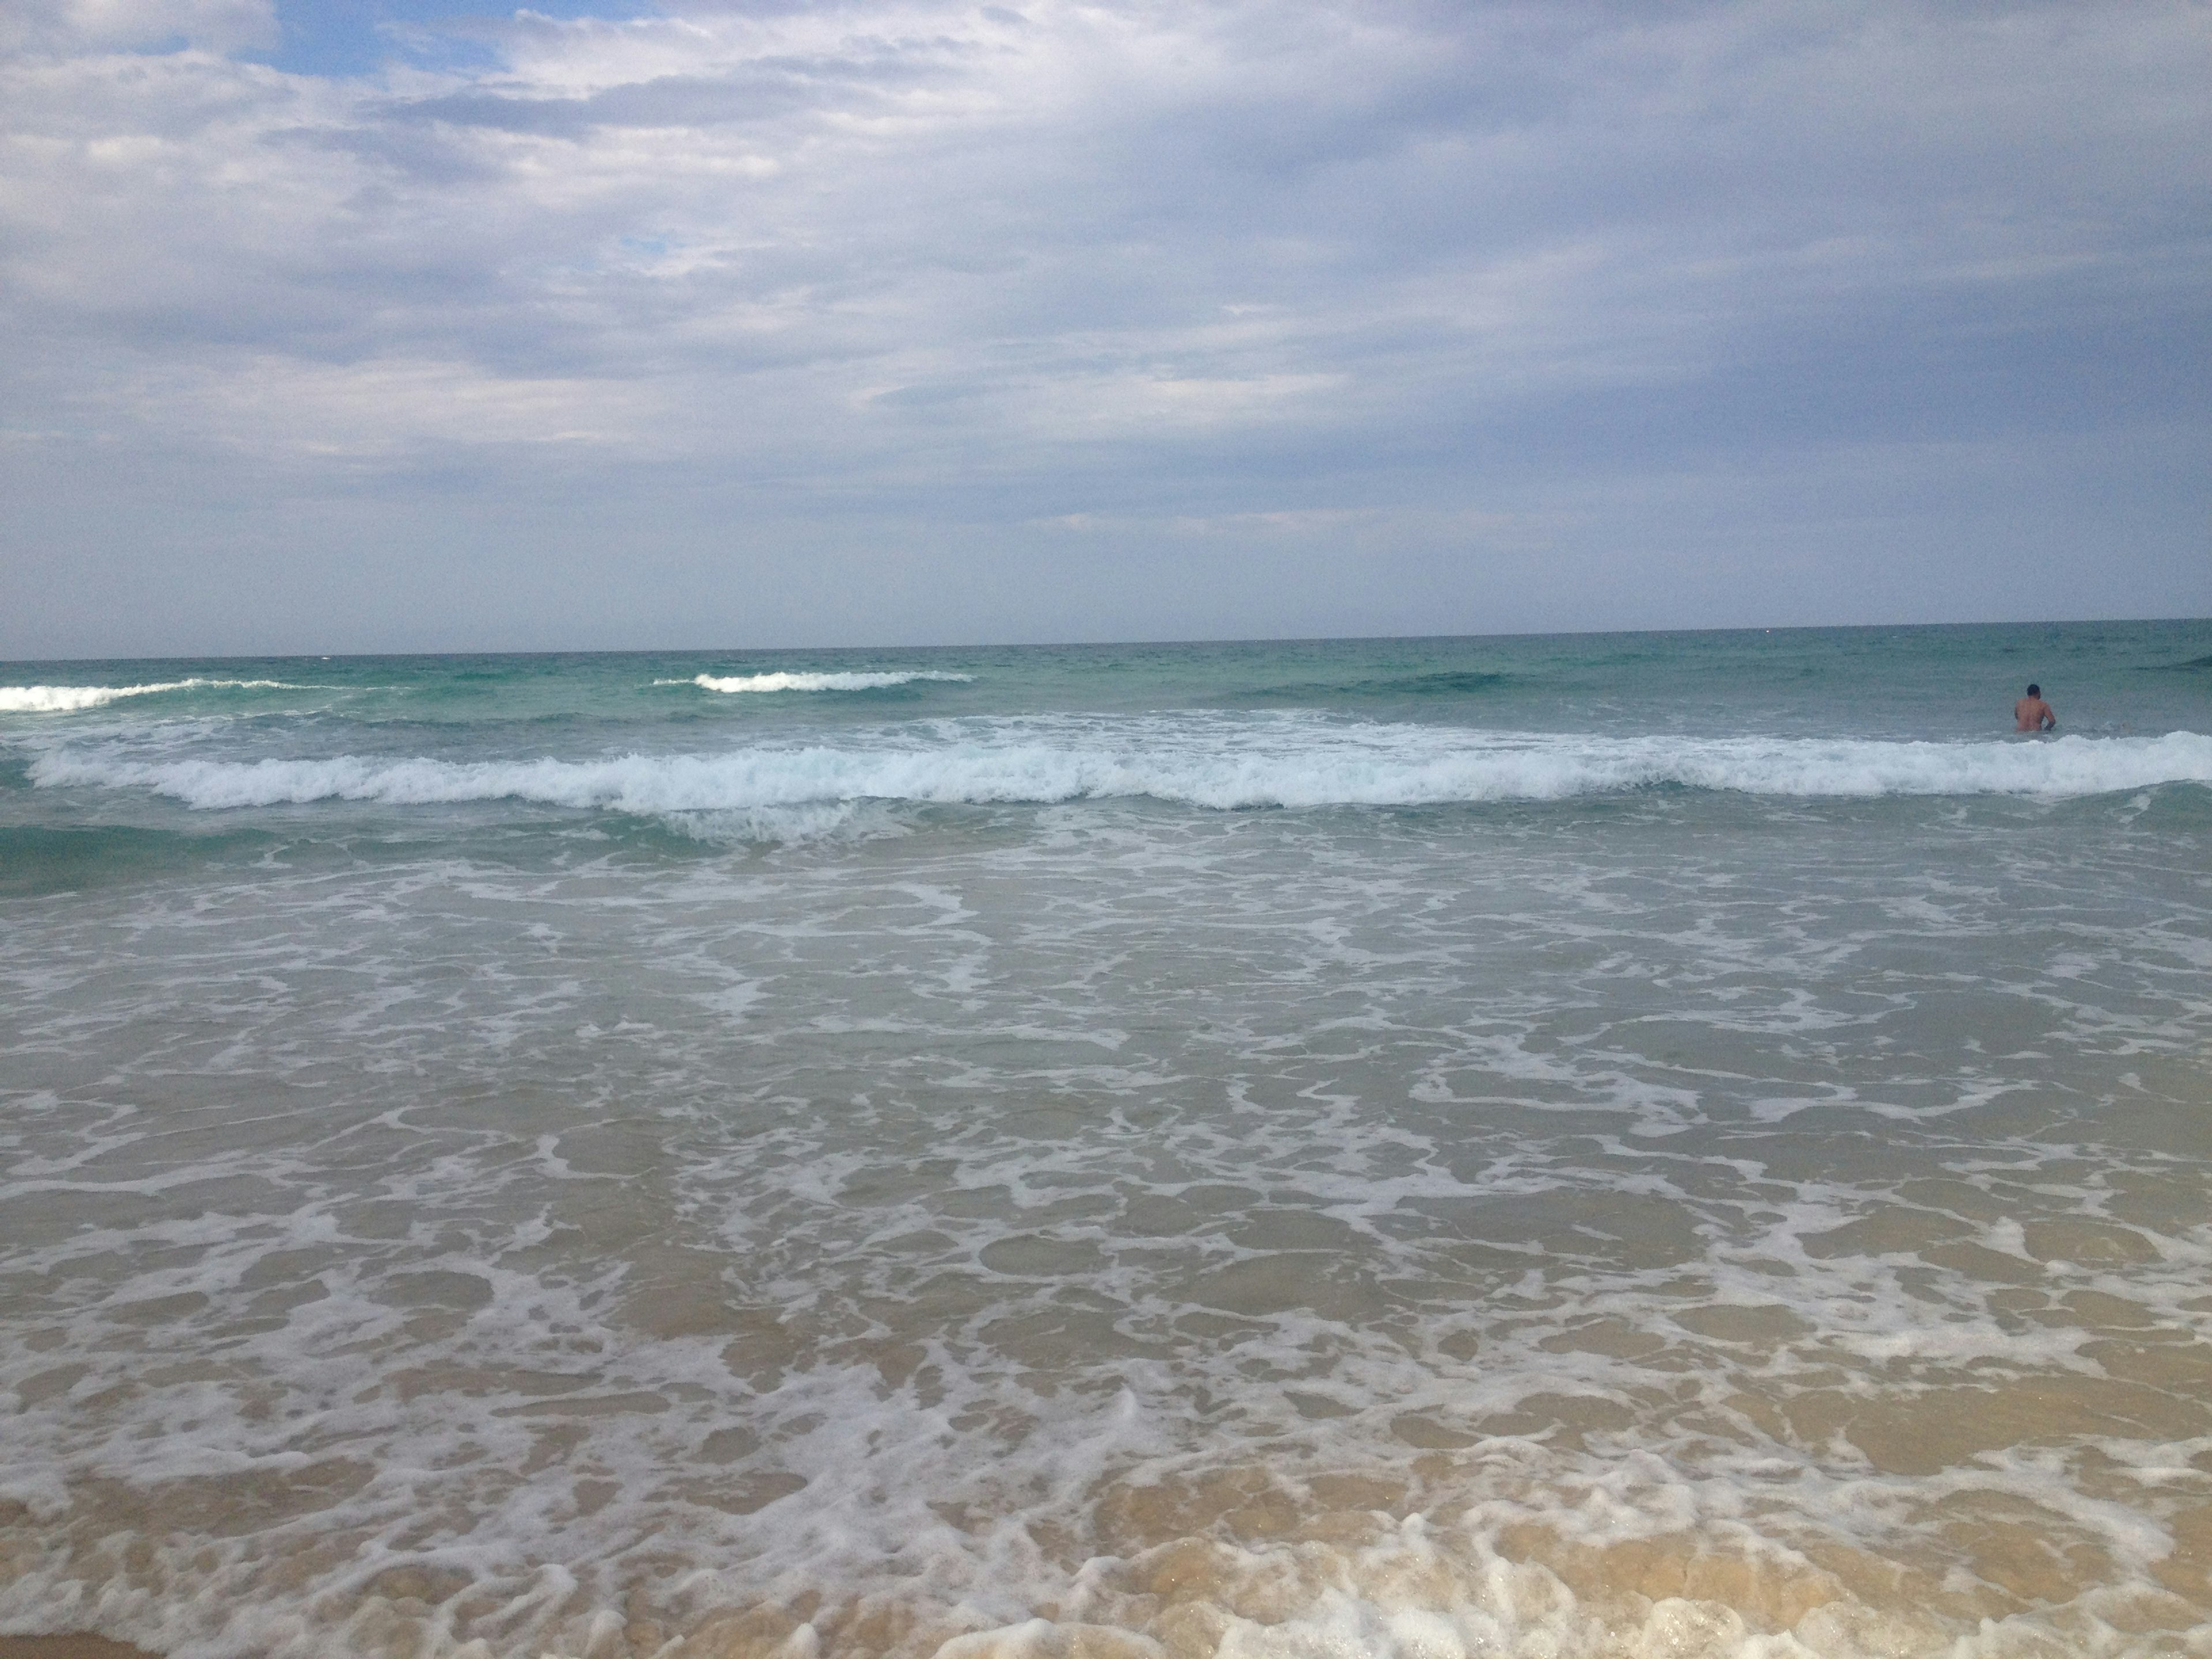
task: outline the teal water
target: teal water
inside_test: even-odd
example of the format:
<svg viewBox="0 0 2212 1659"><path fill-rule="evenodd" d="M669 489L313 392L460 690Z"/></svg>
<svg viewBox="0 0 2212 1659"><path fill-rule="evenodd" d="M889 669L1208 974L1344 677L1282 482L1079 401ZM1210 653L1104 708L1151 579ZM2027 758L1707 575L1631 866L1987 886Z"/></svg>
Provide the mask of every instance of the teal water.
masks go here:
<svg viewBox="0 0 2212 1659"><path fill-rule="evenodd" d="M2212 622L945 650L11 664L0 687L0 1631L94 1627L177 1654L1212 1656L2189 1654L2212 1629ZM2059 711L2055 738L2013 735L2009 705L2033 678Z"/></svg>

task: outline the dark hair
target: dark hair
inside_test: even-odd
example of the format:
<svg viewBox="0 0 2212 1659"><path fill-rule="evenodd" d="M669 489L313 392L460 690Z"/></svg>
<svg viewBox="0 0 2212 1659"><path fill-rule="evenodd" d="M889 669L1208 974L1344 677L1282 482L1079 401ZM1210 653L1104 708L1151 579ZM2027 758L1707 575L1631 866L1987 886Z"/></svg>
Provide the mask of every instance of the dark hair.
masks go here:
<svg viewBox="0 0 2212 1659"><path fill-rule="evenodd" d="M2030 696L2041 696L2039 685L2035 684L2030 684L2027 689L2027 695Z"/></svg>

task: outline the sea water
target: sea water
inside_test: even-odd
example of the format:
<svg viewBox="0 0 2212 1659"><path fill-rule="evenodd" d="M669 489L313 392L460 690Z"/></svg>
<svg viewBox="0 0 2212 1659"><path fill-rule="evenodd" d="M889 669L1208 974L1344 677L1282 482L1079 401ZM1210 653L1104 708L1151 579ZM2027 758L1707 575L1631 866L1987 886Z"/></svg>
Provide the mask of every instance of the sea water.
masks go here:
<svg viewBox="0 0 2212 1659"><path fill-rule="evenodd" d="M2212 1653L2212 623L1171 646L9 665L0 696L0 1631L95 1630L176 1655L748 1659L1474 1659L1474 1656L2021 1656ZM2056 738L2014 736L2009 707L2033 678L2058 708Z"/></svg>

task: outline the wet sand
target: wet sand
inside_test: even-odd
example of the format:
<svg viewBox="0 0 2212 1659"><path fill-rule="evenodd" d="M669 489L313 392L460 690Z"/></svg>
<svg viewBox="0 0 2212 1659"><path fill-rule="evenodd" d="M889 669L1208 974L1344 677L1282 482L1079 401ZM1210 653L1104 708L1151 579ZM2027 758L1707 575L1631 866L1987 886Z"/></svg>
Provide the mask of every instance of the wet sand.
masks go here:
<svg viewBox="0 0 2212 1659"><path fill-rule="evenodd" d="M157 1659L142 1649L86 1632L46 1636L0 1636L0 1659Z"/></svg>

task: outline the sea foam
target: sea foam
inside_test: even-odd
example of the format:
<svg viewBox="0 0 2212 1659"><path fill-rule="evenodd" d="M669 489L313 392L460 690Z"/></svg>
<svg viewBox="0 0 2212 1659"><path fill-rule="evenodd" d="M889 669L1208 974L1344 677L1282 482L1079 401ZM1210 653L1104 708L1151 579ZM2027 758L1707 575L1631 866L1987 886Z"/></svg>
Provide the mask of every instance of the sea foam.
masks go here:
<svg viewBox="0 0 2212 1659"><path fill-rule="evenodd" d="M1345 726L1304 720L1244 724L1156 719L1110 722L994 721L939 725L936 742L904 736L848 745L754 746L719 753L453 762L427 757L144 761L62 749L35 760L29 774L37 785L147 789L200 808L232 808L339 799L410 806L504 799L646 814L729 811L868 799L926 804L1054 803L1085 799L1143 797L1213 809L1540 801L1662 787L1795 798L2012 794L2075 798L2171 783L2212 783L2212 736L2179 731L2162 737L1951 743L1816 739L1484 734L1428 727Z"/></svg>
<svg viewBox="0 0 2212 1659"><path fill-rule="evenodd" d="M33 685L0 686L0 713L69 713L97 708L124 698L200 689L305 689L289 683L262 679L243 680L192 678L176 681L121 686Z"/></svg>
<svg viewBox="0 0 2212 1659"><path fill-rule="evenodd" d="M656 680L655 684L694 684L708 690L726 694L764 693L787 691L852 691L879 689L925 681L969 684L975 677L957 672L774 672L749 676L720 677L702 673L689 680Z"/></svg>

